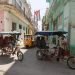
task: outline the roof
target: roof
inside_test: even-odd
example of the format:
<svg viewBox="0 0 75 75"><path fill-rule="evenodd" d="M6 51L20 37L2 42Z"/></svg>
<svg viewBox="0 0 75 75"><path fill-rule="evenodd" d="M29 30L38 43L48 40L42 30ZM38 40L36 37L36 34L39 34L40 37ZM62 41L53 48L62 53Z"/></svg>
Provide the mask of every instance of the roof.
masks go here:
<svg viewBox="0 0 75 75"><path fill-rule="evenodd" d="M60 35L68 33L69 32L63 31L39 31L38 33L37 31L35 35L43 35L47 36L56 35L60 36Z"/></svg>
<svg viewBox="0 0 75 75"><path fill-rule="evenodd" d="M7 34L14 35L12 34L19 35L22 33L15 31L11 32L0 32L1 35L5 35Z"/></svg>

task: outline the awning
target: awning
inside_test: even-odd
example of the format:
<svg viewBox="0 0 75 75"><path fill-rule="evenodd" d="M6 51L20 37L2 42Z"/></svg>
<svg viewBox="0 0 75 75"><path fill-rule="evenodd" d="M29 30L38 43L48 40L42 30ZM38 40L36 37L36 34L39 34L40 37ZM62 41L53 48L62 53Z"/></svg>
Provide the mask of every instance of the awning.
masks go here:
<svg viewBox="0 0 75 75"><path fill-rule="evenodd" d="M60 36L64 34L69 33L65 31L39 31L38 33L37 31L35 35L40 35L49 36L56 35Z"/></svg>
<svg viewBox="0 0 75 75"><path fill-rule="evenodd" d="M22 33L14 31L12 32L0 32L0 35L6 35L10 34L11 35L15 34L16 35L20 35Z"/></svg>

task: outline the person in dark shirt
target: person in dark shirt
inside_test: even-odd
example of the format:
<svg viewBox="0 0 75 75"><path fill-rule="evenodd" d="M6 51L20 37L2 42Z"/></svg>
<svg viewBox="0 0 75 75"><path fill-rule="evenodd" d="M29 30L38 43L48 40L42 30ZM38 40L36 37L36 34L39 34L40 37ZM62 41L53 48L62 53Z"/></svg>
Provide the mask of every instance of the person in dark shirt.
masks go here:
<svg viewBox="0 0 75 75"><path fill-rule="evenodd" d="M39 48L40 48L40 37L37 37L36 42L36 47Z"/></svg>
<svg viewBox="0 0 75 75"><path fill-rule="evenodd" d="M3 46L3 36L1 34L0 39L0 48L4 47Z"/></svg>
<svg viewBox="0 0 75 75"><path fill-rule="evenodd" d="M46 48L46 42L44 37L41 37L40 44L41 48L44 49Z"/></svg>

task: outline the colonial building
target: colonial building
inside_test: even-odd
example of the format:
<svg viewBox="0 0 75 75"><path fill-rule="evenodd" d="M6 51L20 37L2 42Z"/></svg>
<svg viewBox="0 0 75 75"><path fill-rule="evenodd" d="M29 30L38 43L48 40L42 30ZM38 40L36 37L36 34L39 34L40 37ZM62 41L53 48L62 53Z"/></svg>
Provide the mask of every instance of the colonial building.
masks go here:
<svg viewBox="0 0 75 75"><path fill-rule="evenodd" d="M24 34L33 34L34 30L34 27L32 27L31 16L32 16L31 12L31 8L29 4L28 4L26 0L0 0L0 31L17 31L22 33L22 37L24 37Z"/></svg>
<svg viewBox="0 0 75 75"><path fill-rule="evenodd" d="M75 29L75 20L74 22L75 18L75 0L52 0L52 3L49 4L51 4L49 10L47 18L48 18L49 24L49 30L52 31L62 30L63 31L68 31L68 36L67 34L68 38L68 43L69 47L68 47L73 55L74 53L75 55L75 38L74 40L75 36L74 37Z"/></svg>

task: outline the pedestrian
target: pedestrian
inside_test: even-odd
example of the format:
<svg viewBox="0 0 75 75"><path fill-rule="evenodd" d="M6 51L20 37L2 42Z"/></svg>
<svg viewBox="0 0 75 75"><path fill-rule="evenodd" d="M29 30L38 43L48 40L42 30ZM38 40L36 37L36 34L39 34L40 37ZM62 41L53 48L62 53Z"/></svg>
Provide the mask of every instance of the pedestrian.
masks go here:
<svg viewBox="0 0 75 75"><path fill-rule="evenodd" d="M1 34L0 39L0 48L4 47L3 46L3 36Z"/></svg>
<svg viewBox="0 0 75 75"><path fill-rule="evenodd" d="M64 44L63 46L64 39L63 35L61 36L59 36L58 39L58 50L57 61L59 61L61 57L63 60L64 56L64 50L65 52L64 48Z"/></svg>
<svg viewBox="0 0 75 75"><path fill-rule="evenodd" d="M68 49L67 48L67 39L64 35L62 38L62 45L64 50Z"/></svg>
<svg viewBox="0 0 75 75"><path fill-rule="evenodd" d="M45 37L41 37L41 38L40 42L41 40L40 45L42 49L49 48L46 44Z"/></svg>
<svg viewBox="0 0 75 75"><path fill-rule="evenodd" d="M36 47L39 48L40 48L40 40L41 42L40 37L37 37L36 42Z"/></svg>

